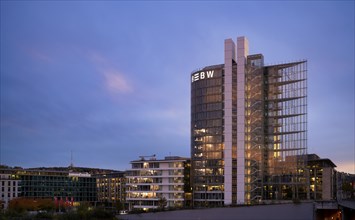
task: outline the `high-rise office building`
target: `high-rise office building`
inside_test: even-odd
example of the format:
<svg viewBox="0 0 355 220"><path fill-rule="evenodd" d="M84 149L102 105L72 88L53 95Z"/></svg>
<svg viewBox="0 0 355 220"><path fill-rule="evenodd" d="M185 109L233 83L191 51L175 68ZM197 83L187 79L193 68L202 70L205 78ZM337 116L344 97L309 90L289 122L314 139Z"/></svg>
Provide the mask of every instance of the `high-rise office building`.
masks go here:
<svg viewBox="0 0 355 220"><path fill-rule="evenodd" d="M237 45L230 39L225 40L224 64L209 66L193 71L191 75L191 179L193 190L193 200L194 206L221 206L225 205L258 203L269 200L303 199L307 197L307 185L303 172L306 164L305 157L307 153L307 64L305 60L301 61L274 65L264 65L263 54L248 55L248 40L244 37L238 37Z"/></svg>

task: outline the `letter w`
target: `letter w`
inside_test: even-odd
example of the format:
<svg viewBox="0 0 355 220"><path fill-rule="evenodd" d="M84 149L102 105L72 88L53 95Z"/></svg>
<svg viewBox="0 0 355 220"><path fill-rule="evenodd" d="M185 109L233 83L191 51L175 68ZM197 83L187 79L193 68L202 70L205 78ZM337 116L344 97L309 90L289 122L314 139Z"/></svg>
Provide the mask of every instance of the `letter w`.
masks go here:
<svg viewBox="0 0 355 220"><path fill-rule="evenodd" d="M214 70L210 71L208 71L206 72L207 76L207 78L212 78L214 73Z"/></svg>

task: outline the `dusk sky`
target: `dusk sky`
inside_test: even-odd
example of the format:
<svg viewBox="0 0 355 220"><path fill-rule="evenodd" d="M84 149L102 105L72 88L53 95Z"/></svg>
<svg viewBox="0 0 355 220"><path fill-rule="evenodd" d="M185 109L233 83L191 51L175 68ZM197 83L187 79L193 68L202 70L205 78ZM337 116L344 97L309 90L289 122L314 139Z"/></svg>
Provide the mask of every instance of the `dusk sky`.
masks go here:
<svg viewBox="0 0 355 220"><path fill-rule="evenodd" d="M0 163L10 166L35 167L69 166L72 150L74 166L105 168L124 170L130 168L129 161L138 159L142 155L156 154L158 158L171 155L190 157L190 75L193 70L204 66L224 63L224 39L245 36L249 39L250 54L263 53L266 65L308 59L308 153L316 153L321 157L330 159L338 166L336 170L355 173L354 76L355 45L354 30L354 1L250 1L192 1L173 2L150 1L1 1L0 59L1 73L1 112Z"/></svg>

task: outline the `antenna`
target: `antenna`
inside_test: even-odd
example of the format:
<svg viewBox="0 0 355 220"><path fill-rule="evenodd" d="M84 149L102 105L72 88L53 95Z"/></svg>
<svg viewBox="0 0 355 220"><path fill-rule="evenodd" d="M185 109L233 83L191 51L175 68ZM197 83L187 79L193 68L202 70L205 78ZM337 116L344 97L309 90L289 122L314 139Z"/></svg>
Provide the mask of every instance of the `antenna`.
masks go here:
<svg viewBox="0 0 355 220"><path fill-rule="evenodd" d="M70 166L71 168L74 167L73 162L73 151L71 149L71 161Z"/></svg>

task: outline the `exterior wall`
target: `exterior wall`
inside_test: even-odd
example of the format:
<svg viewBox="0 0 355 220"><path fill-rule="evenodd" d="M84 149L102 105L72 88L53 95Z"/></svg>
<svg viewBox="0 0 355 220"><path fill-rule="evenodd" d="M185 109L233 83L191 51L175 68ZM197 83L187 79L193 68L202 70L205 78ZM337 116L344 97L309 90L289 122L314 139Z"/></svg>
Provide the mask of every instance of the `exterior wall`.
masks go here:
<svg viewBox="0 0 355 220"><path fill-rule="evenodd" d="M51 198L58 201L83 202L94 202L97 200L96 185L96 179L89 174L77 173L73 173L62 171L34 170L18 169L0 169L1 176L5 173L9 173L18 179L17 184L18 188L17 197L34 198Z"/></svg>
<svg viewBox="0 0 355 220"><path fill-rule="evenodd" d="M27 171L26 173L20 174L21 182L21 197L34 198L55 198L59 200L69 200L75 202L94 202L97 200L96 185L96 179L92 177L69 176L69 173L63 173L41 172L33 171L31 172Z"/></svg>
<svg viewBox="0 0 355 220"><path fill-rule="evenodd" d="M0 200L1 198L2 203L1 205L3 209L6 209L8 206L10 201L13 199L18 197L20 192L19 191L19 181L16 177L15 175L9 174L0 174L0 180L1 196Z"/></svg>
<svg viewBox="0 0 355 220"><path fill-rule="evenodd" d="M223 76L225 72L223 63L222 65L210 66L192 73L192 77L203 75L210 76L201 78L198 80L193 80L191 86L191 175L191 179L193 191L192 197L194 205L198 207L211 206L220 206L224 205L225 188L224 183L225 180L229 181L229 191L233 190L231 179L231 170L225 171L226 167L232 168L230 159L226 165L225 158L227 155L231 160L232 146L225 146L224 137L224 108L224 97ZM225 175L225 172L229 172L230 175ZM229 201L233 198L229 197Z"/></svg>
<svg viewBox="0 0 355 220"><path fill-rule="evenodd" d="M97 190L98 202L111 203L119 203L124 204L125 202L125 177L123 172L119 172L117 173L112 173L100 175L96 176L96 182Z"/></svg>
<svg viewBox="0 0 355 220"><path fill-rule="evenodd" d="M233 153L232 149L233 143L232 144L233 129L232 131L233 113L232 115L233 107L232 109L233 96L232 92L233 84L232 77L233 79L233 62L235 62L235 44L230 38L225 41L225 53L224 76L224 136L224 205L232 205L232 198L233 186L232 181Z"/></svg>
<svg viewBox="0 0 355 220"><path fill-rule="evenodd" d="M155 158L149 160L131 161L132 169L128 170L126 176L126 201L129 205L129 209L144 209L142 210L155 209L165 207L171 207L175 208L184 206L184 169L187 159L176 157L166 157L166 160L155 160Z"/></svg>
<svg viewBox="0 0 355 220"><path fill-rule="evenodd" d="M245 92L245 76L246 58L248 54L248 40L244 37L238 37L237 42L237 204L245 204L245 99L246 101Z"/></svg>
<svg viewBox="0 0 355 220"><path fill-rule="evenodd" d="M331 167L325 167L327 168L323 168L323 172L322 177L323 181L322 182L322 199L325 200L330 200L334 199L333 196L333 173L334 169Z"/></svg>
<svg viewBox="0 0 355 220"><path fill-rule="evenodd" d="M336 173L335 168L334 170L335 164L331 160L327 159L320 159L317 155L313 154L308 155L307 169L309 173L309 177L310 199L315 200L333 200L337 198Z"/></svg>

